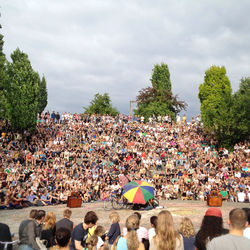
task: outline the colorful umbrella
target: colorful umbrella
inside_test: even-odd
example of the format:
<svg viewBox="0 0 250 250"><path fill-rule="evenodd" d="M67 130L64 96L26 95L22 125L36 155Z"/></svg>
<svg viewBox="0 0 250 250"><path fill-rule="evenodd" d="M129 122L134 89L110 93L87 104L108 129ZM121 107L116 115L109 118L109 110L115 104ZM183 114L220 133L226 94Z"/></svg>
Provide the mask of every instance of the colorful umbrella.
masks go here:
<svg viewBox="0 0 250 250"><path fill-rule="evenodd" d="M130 203L139 204L144 204L150 199L154 197L154 188L150 184L145 181L131 181L123 187L123 195Z"/></svg>

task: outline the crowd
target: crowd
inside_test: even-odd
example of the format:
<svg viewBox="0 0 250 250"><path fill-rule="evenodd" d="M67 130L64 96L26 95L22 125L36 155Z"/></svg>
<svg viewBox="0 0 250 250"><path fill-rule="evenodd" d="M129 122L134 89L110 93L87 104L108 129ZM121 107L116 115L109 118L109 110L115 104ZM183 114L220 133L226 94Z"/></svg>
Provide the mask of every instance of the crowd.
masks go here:
<svg viewBox="0 0 250 250"><path fill-rule="evenodd" d="M32 134L25 131L23 134L13 133L8 124L0 120L0 208L21 208L34 205L41 206L64 203L72 191L79 191L84 202L102 200L106 199L112 191L119 189L130 180L146 180L154 186L155 196L159 199L205 200L207 195L214 189L220 191L225 201L234 202L249 202L250 198L249 185L249 141L243 142L235 145L232 153L224 148L218 148L215 140L207 138L202 131L202 126L199 116L189 122L186 121L186 117L177 117L176 123L168 117L151 117L148 123L144 123L144 117L137 117L131 121L129 116L119 115L114 118L109 116L85 115L67 113L61 114L47 112L38 117L37 130Z"/></svg>
<svg viewBox="0 0 250 250"><path fill-rule="evenodd" d="M98 215L93 211L89 211L85 214L84 221L75 226L70 219L72 211L67 208L64 212L64 218L56 222L56 216L52 211L46 214L44 210L31 209L29 218L22 221L19 227L19 250L46 249L56 250L60 249L81 250L195 250L245 250L250 248L250 208L237 208L230 211L228 220L229 230L223 227L222 213L220 209L215 207L209 207L202 220L200 228L196 234L192 221L187 217L182 218L178 229L175 228L172 214L167 210L161 210L158 215L150 217L150 228L148 229L140 225L141 215L139 212L135 212L128 216L125 223L125 227L121 231L120 224L120 217L118 212L111 212L109 216L110 220L109 230L103 226L98 224ZM0 223L0 248L4 249L3 245L7 245L5 249L12 250L11 237L8 225Z"/></svg>

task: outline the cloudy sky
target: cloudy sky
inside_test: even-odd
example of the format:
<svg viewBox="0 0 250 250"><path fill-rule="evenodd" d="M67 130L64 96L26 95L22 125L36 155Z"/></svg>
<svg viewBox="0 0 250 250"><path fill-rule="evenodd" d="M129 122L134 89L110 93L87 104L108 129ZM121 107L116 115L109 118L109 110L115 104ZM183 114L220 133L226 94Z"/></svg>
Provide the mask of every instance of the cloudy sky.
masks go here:
<svg viewBox="0 0 250 250"><path fill-rule="evenodd" d="M234 91L238 90L240 78L250 76L250 24L249 20L250 4L249 0L132 0L2 0L0 5L2 30L4 37L4 51L7 57L18 47L28 55L34 69L46 78L49 97L48 102L48 109L58 111L82 112L84 107L88 106L94 95L98 92L102 94L106 92L110 95L113 104L121 113L129 114L129 100L135 100L139 90L151 85L150 79L154 65L162 62L167 63L170 71L173 92L188 103L188 108L186 112L189 119L199 112L198 87L203 81L205 71L212 65L225 66Z"/></svg>

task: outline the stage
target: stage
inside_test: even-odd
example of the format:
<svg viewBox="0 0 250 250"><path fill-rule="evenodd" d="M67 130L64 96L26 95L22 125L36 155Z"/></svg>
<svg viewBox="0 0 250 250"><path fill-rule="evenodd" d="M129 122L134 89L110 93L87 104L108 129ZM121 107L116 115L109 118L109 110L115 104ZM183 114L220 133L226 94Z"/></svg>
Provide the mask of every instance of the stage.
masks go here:
<svg viewBox="0 0 250 250"><path fill-rule="evenodd" d="M159 205L165 207L160 209L155 209L147 211L138 211L142 214L141 225L149 228L150 226L149 220L151 216L156 215L163 209L167 209L172 213L176 227L177 228L180 222L183 217L189 217L192 221L196 230L198 230L203 217L208 207L206 202L196 201L168 200L162 200ZM44 209L46 212L51 211L55 213L57 220L61 219L63 214L64 209L68 208L64 205L51 206L41 207L31 207L19 210L0 210L0 221L9 225L11 231L17 235L20 222L24 219L28 218L30 210L35 208L40 209ZM102 225L108 230L111 224L109 220L108 216L110 212L103 209L103 202L95 202L93 203L84 203L82 207L78 208L72 208L72 216L71 218L74 223L77 224L83 221L84 216L87 211L92 210L96 211L99 218L98 224ZM223 202L221 209L225 228L229 228L228 227L226 222L228 217L229 211L234 208L238 208L249 207L250 203L239 203ZM135 211L129 210L121 209L123 210L117 210L120 216L121 220L120 224L122 228L128 215Z"/></svg>

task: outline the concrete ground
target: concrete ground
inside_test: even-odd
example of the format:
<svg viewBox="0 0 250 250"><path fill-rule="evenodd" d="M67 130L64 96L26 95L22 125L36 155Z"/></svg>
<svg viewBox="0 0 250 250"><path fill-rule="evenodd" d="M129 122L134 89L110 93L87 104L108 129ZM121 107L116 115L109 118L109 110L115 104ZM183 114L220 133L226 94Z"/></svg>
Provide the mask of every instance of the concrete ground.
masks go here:
<svg viewBox="0 0 250 250"><path fill-rule="evenodd" d="M163 209L167 209L172 213L174 220L175 225L177 229L182 218L185 217L189 217L192 221L197 232L199 228L203 217L208 207L205 202L197 201L180 201L182 200L166 201L165 200L160 202L160 206L164 206L164 208L157 208L152 210L146 211L138 211L142 214L141 225L149 229L150 225L149 220L151 216L156 215ZM87 211L94 210L97 214L99 218L98 224L103 225L108 231L111 224L108 217L110 212L103 209L103 202L95 202L93 203L83 204L82 208L72 208L72 221L76 224L83 222L84 215ZM17 238L18 236L18 229L20 222L24 219L28 218L29 213L32 208L27 208L19 210L0 210L0 222L8 224L12 233L14 233ZM222 212L224 224L224 228L228 228L226 221L228 217L229 211L234 208L250 207L250 203L234 203L224 202L220 208ZM66 210L66 205L59 205L55 206L40 207L46 211L46 212L51 211L55 213L58 220L62 218L63 212L65 208ZM130 214L134 212L133 210L121 209L122 210L117 210L119 214L121 219L120 224L122 228L125 223L126 219Z"/></svg>

